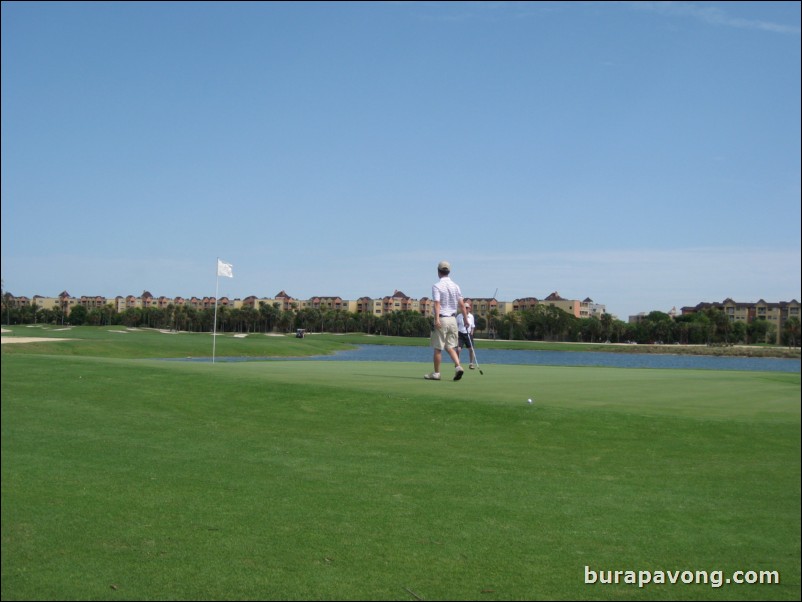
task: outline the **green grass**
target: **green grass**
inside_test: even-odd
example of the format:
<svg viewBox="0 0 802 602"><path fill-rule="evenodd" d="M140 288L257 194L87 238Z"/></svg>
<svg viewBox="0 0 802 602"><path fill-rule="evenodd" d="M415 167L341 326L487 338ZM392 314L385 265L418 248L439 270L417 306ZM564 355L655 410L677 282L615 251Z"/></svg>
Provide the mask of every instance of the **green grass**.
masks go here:
<svg viewBox="0 0 802 602"><path fill-rule="evenodd" d="M61 328L47 325L3 327L11 332L13 337L29 337L42 338L42 342L19 344L8 344L3 347L3 354L49 354L127 358L211 358L214 352L217 357L301 357L323 354L354 347L340 338L335 336L313 336L297 339L294 335L280 336L270 336L263 334L252 334L242 337L233 333L217 333L216 342L210 333L169 332L152 329L132 329L121 326ZM62 339L57 342L48 342L47 339Z"/></svg>
<svg viewBox="0 0 802 602"><path fill-rule="evenodd" d="M208 333L175 332L145 328L127 328L123 326L89 327L61 327L50 325L23 325L3 327L15 337L59 338L58 352L63 355L102 355L106 357L157 358L211 357L213 352L212 336ZM364 344L378 345L430 347L429 337L404 337L361 334L324 334L314 333L297 340L293 334L277 336L260 333L239 334L218 332L214 349L217 357L304 356L330 353ZM739 346L663 345L621 345L617 344L476 339L477 348L507 349L511 350L664 354L800 358L800 348L761 345ZM51 344L44 342L21 347L9 347L7 353L49 353L54 349ZM293 340L293 344L287 344L287 339Z"/></svg>
<svg viewBox="0 0 802 602"><path fill-rule="evenodd" d="M470 371L462 381L427 382L428 356L420 363L278 361L238 363L162 362L142 357L198 355L211 338L133 331L126 335L82 328L83 343L2 345L2 600L310 599L485 600L579 599L796 600L800 599L800 374L493 365L483 376ZM597 570L666 570L779 571L780 585L585 585L584 566ZM343 343L262 336L257 345L289 354ZM254 353L247 339L232 339L222 355Z"/></svg>

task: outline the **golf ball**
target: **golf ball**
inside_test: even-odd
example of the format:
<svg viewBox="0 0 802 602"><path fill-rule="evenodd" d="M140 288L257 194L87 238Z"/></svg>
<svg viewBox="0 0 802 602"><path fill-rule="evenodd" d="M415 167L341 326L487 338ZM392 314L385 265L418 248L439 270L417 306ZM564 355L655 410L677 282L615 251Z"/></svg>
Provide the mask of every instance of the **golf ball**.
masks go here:
<svg viewBox="0 0 802 602"><path fill-rule="evenodd" d="M533 401L531 398L526 401L530 404L534 403L533 402Z"/></svg>

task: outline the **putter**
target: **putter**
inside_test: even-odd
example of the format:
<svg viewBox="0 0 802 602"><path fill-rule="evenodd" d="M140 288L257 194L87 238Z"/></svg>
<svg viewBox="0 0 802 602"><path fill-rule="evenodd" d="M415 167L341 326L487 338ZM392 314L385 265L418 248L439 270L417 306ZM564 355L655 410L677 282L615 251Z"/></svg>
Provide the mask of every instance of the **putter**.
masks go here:
<svg viewBox="0 0 802 602"><path fill-rule="evenodd" d="M471 350L469 351L469 355L472 350L473 354L474 360L478 369L480 374L483 375L483 372L479 364L477 355L476 354L474 342L469 332L468 333L466 328L466 333L469 341L471 345Z"/></svg>

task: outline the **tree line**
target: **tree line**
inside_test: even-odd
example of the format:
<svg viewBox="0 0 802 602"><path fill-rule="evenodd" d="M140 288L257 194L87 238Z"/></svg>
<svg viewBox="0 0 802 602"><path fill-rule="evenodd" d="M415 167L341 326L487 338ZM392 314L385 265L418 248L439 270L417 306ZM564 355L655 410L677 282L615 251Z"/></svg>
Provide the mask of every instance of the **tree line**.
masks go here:
<svg viewBox="0 0 802 602"><path fill-rule="evenodd" d="M777 326L764 319L756 319L749 323L742 321L732 321L724 311L714 307L695 313L673 317L664 312L653 311L636 323L626 323L615 319L609 314L604 314L600 317L577 318L553 306L539 305L532 309L506 314L499 319L497 331L500 338L551 341L633 343L644 344L689 344L694 345L773 344L777 339ZM800 319L792 316L785 322L782 334L782 345L800 346Z"/></svg>
<svg viewBox="0 0 802 602"><path fill-rule="evenodd" d="M720 309L713 307L696 313L674 317L659 311L652 312L636 323L626 323L604 313L601 317L578 318L553 306L539 305L531 309L502 314L493 309L486 318L476 316L477 337L536 341L689 344L718 345L775 343L777 326L763 319L756 319L749 323L733 321ZM297 308L282 310L278 305L261 301L258 307L232 308L218 305L216 330L220 332L251 333L292 332L301 328L309 332L378 334L394 336L428 337L432 327L432 319L414 311L395 311L380 316L337 309ZM90 309L76 305L67 315L60 309L37 308L35 304L21 307L15 307L9 294L3 296L2 320L4 324L45 324L144 327L194 332L211 332L215 326L214 308L198 309L183 305L170 304L163 308L130 308L118 313L111 305ZM781 336L782 345L800 346L800 319L792 316L785 322Z"/></svg>

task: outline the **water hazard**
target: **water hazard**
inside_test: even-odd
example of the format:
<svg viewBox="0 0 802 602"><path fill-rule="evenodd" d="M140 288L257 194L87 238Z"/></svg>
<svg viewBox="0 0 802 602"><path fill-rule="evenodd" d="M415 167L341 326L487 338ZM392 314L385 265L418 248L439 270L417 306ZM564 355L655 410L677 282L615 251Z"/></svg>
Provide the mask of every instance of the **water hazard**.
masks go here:
<svg viewBox="0 0 802 602"><path fill-rule="evenodd" d="M750 371L763 371L799 373L802 363L798 359L737 357L659 354L520 350L484 349L477 347L477 357L480 366L496 364L564 366L586 366L628 368L689 369ZM429 347L371 345L361 345L355 349L336 352L332 355L323 355L300 358L255 357L217 357L216 361L222 362L243 361L362 361L397 362L431 362L432 352ZM193 358L182 361L211 361L211 358ZM467 364L467 351L463 350L463 358Z"/></svg>

